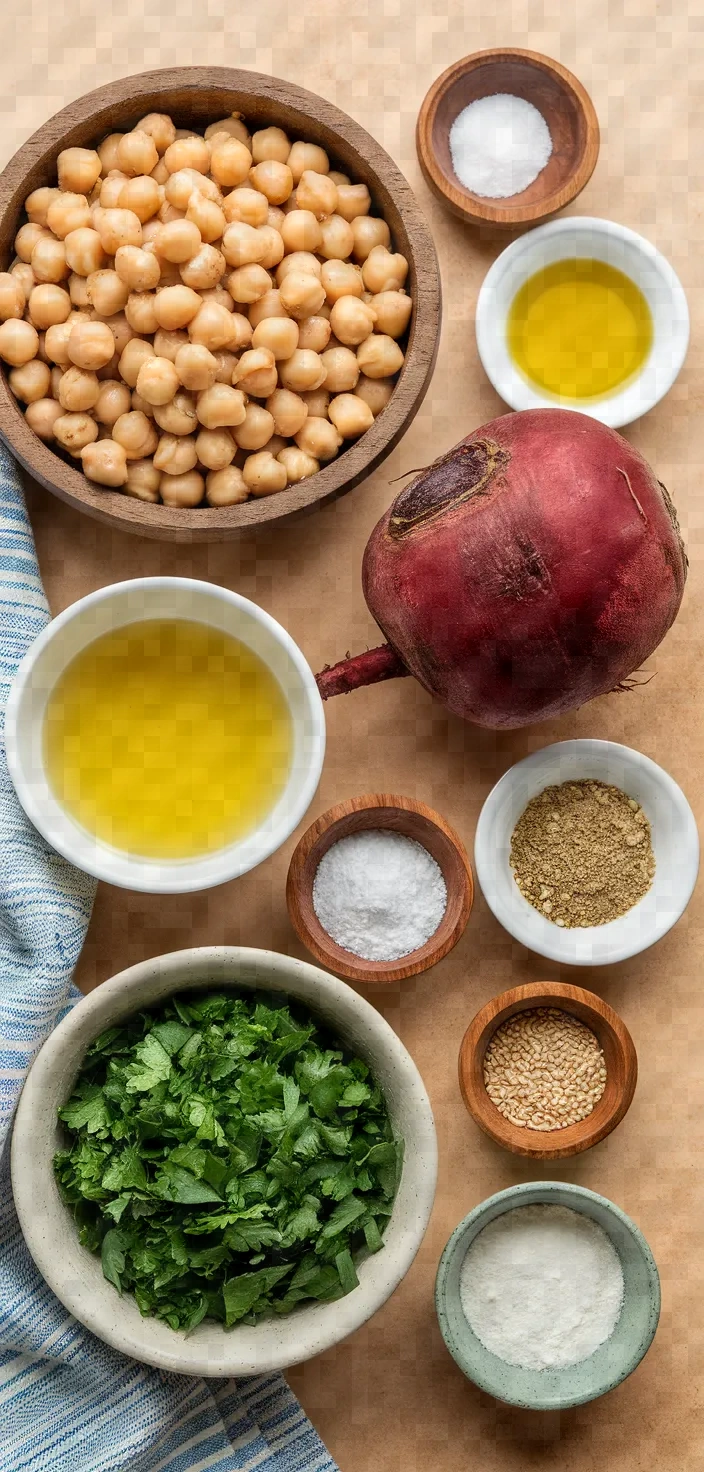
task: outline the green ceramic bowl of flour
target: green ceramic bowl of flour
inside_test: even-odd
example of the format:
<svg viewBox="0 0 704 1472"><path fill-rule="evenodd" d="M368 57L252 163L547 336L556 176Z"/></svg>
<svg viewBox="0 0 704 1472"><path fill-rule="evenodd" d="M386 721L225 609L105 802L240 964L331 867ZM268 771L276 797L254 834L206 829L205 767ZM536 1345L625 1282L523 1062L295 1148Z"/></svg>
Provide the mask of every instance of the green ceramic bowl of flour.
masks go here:
<svg viewBox="0 0 704 1472"><path fill-rule="evenodd" d="M656 1333L660 1310L660 1284L656 1264L644 1236L624 1212L607 1199L581 1187L559 1182L536 1182L509 1188L485 1200L460 1223L447 1243L438 1268L435 1293L438 1321L448 1350L467 1377L501 1402L534 1410L565 1409L596 1399L626 1379L643 1359ZM505 1213L519 1207L539 1205L561 1206L584 1214L605 1231L618 1256L624 1280L623 1302L616 1326L608 1339L583 1361L560 1369L529 1370L509 1364L485 1348L471 1328L461 1303L460 1274L467 1252L480 1231Z"/></svg>

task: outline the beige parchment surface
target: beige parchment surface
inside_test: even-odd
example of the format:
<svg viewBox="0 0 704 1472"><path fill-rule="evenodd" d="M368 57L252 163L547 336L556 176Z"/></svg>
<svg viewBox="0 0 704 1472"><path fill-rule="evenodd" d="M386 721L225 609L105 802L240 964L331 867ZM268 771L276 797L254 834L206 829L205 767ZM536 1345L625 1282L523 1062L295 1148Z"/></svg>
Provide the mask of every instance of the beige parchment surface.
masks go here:
<svg viewBox="0 0 704 1472"><path fill-rule="evenodd" d="M0 25L1 162L55 110L100 83L152 67L197 63L240 65L287 77L333 100L364 124L396 158L429 215L441 262L445 299L442 345L432 389L416 422L385 466L347 498L290 527L194 550L112 534L33 487L29 498L43 576L55 613L86 592L121 578L160 572L209 578L256 600L287 626L315 668L376 640L360 591L359 564L368 534L393 494L388 483L405 469L426 461L502 409L477 364L472 318L479 285L501 242L476 236L446 215L422 182L414 151L415 114L431 81L454 59L484 47L515 43L551 54L576 72L593 96L602 129L602 153L594 177L571 212L607 216L642 231L670 257L689 294L694 339L685 371L667 401L628 432L674 495L689 546L691 571L681 617L649 665L656 678L639 692L602 699L557 723L498 737L449 717L408 679L328 705L328 757L309 820L339 799L377 789L414 795L438 807L471 845L479 807L491 786L513 761L555 739L589 734L624 741L663 763L684 788L700 821L704 812L702 464L704 456L702 332L704 312L701 211L704 197L704 11L696 0L393 0L104 0L6 0ZM678 928L649 953L617 967L561 974L596 990L623 1014L637 1045L641 1077L630 1114L610 1139L577 1160L538 1172L482 1138L464 1110L455 1078L458 1043L475 1010L506 986L561 973L511 942L478 898L467 932L455 952L431 973L372 997L417 1060L435 1109L440 1145L440 1183L430 1229L413 1269L383 1312L339 1348L291 1372L289 1380L344 1472L522 1472L526 1469L692 1472L704 1466L704 1102L703 907L699 891ZM663 1312L654 1347L632 1378L601 1401L562 1415L522 1413L497 1404L467 1383L444 1349L435 1320L432 1292L436 1263L450 1231L470 1208L497 1189L538 1175L580 1182L609 1196L635 1218L653 1248L662 1276ZM78 977L85 990L143 957L197 943L246 943L302 955L286 918L283 881L295 838L254 874L204 895L151 898L101 886Z"/></svg>

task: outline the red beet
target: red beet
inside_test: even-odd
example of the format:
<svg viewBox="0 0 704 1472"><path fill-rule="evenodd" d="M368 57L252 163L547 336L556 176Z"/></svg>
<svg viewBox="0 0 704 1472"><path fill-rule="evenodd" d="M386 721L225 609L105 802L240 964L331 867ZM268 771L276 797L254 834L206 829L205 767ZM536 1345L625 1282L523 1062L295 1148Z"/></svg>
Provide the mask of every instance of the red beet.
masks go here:
<svg viewBox="0 0 704 1472"><path fill-rule="evenodd" d="M363 562L364 595L389 644L345 661L317 677L323 698L400 674L412 673L432 695L463 718L490 728L515 728L557 716L621 685L656 648L675 619L683 594L687 563L672 502L643 457L619 434L586 416L559 408L510 413L485 425L420 474L399 495L370 536Z"/></svg>

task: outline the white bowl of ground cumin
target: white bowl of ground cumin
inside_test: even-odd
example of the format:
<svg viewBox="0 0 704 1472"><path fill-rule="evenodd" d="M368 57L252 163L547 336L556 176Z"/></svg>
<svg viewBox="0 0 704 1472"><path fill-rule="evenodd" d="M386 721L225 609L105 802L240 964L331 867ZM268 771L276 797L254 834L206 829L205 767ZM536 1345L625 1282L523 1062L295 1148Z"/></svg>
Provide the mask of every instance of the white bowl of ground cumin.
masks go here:
<svg viewBox="0 0 704 1472"><path fill-rule="evenodd" d="M511 767L492 790L481 809L475 840L475 866L479 885L493 914L512 936L533 951L549 959L572 965L599 965L620 962L648 948L665 935L683 914L693 891L699 868L699 841L694 815L681 789L667 773L647 756L623 745L595 739L579 739L549 745Z"/></svg>

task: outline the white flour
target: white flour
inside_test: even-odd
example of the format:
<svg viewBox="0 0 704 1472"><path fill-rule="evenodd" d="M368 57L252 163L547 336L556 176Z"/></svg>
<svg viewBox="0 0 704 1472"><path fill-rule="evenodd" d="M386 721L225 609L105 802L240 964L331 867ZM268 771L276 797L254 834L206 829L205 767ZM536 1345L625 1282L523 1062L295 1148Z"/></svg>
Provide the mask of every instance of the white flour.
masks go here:
<svg viewBox="0 0 704 1472"><path fill-rule="evenodd" d="M341 947L367 960L388 961L402 958L425 943L439 927L447 904L447 891L440 867L424 847L403 835L387 830L366 830L338 840L321 859L315 877L313 889L313 906L318 919L325 930Z"/></svg>
<svg viewBox="0 0 704 1472"><path fill-rule="evenodd" d="M506 1212L483 1229L471 1244L460 1271L460 1299L468 1322L483 1345L506 1363L533 1370L559 1369L585 1360L611 1335L620 1315L624 1288L620 1259L608 1236L597 1223L580 1213L560 1206L531 1205Z"/></svg>

